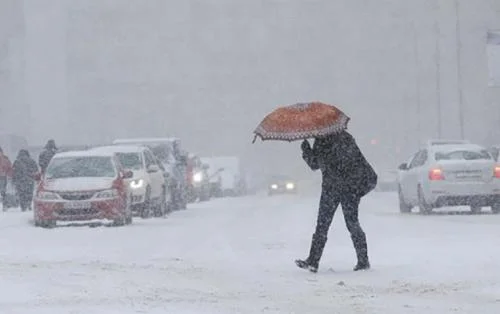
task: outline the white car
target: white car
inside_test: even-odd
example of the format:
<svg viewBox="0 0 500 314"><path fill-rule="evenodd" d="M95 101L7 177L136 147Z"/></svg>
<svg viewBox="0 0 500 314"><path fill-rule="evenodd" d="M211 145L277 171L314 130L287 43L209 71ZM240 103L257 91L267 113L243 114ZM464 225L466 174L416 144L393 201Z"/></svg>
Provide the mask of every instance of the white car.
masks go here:
<svg viewBox="0 0 500 314"><path fill-rule="evenodd" d="M124 145L122 146L116 145L93 148L92 151L103 152L112 152L116 154L120 162L124 168L133 172L133 177L128 180L131 193L131 205L133 213L143 218L147 218L153 215L159 217L166 215L169 209L169 205L170 201L168 196L167 185L163 171L157 160L149 149L144 146Z"/></svg>
<svg viewBox="0 0 500 314"><path fill-rule="evenodd" d="M398 186L400 209L402 213L409 213L417 205L422 213L429 213L435 208L447 206L470 206L472 212L479 212L482 208L491 206L494 213L500 213L500 166L486 149L478 145L465 144L450 144L428 145L418 152L406 163L399 166L398 179Z"/></svg>

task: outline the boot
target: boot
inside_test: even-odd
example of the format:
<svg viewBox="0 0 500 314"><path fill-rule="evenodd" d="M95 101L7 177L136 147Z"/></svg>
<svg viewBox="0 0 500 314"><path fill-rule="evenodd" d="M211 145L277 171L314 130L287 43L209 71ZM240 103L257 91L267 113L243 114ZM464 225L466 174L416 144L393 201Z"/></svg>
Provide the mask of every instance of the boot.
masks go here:
<svg viewBox="0 0 500 314"><path fill-rule="evenodd" d="M358 262L357 263L353 270L356 271L365 270L370 269L370 265L368 255L368 251L367 246L366 237L363 232L363 235L355 238L355 237L352 238L355 248Z"/></svg>
<svg viewBox="0 0 500 314"><path fill-rule="evenodd" d="M327 236L318 236L315 234L313 234L312 239L309 256L306 260L296 260L295 262L298 267L305 269L307 269L312 272L316 273L319 267L319 263L327 240Z"/></svg>

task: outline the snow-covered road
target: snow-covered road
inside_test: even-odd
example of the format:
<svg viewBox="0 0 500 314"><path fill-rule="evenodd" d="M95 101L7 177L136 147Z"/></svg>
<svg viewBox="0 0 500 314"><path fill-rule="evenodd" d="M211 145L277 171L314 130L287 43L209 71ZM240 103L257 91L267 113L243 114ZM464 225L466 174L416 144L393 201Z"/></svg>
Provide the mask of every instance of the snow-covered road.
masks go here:
<svg viewBox="0 0 500 314"><path fill-rule="evenodd" d="M0 214L0 313L120 313L343 313L425 313L429 314L462 313L500 314L500 216L486 213L482 215L457 215L439 214L428 216L398 214L396 195L389 193L373 193L362 201L360 217L368 237L372 271L354 273L355 255L343 221L341 210L337 212L319 272L314 274L298 269L292 260L306 256L315 221L317 197L253 197L217 200L193 206L187 211L173 213L167 219L135 220L133 226L120 228L61 227L50 231L31 226L32 213L9 212Z"/></svg>

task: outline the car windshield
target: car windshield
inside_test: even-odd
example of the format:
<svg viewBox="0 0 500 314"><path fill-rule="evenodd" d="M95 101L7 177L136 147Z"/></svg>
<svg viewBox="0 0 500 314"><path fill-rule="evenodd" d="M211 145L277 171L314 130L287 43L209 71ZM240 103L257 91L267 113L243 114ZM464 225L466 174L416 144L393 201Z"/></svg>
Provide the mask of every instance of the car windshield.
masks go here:
<svg viewBox="0 0 500 314"><path fill-rule="evenodd" d="M159 144L155 145L150 145L149 147L152 152L160 162L165 163L169 163L171 158L172 150L171 146L170 146L166 144Z"/></svg>
<svg viewBox="0 0 500 314"><path fill-rule="evenodd" d="M63 157L61 158L54 158L48 167L46 175L47 179L73 178L76 177L107 177L111 178L117 176L112 162L111 157Z"/></svg>
<svg viewBox="0 0 500 314"><path fill-rule="evenodd" d="M466 150L456 150L458 151L444 152L437 152L435 155L436 161L445 160L488 160L493 159L487 150L476 151Z"/></svg>
<svg viewBox="0 0 500 314"><path fill-rule="evenodd" d="M121 164L125 169L130 170L139 170L143 169L143 163L142 159L141 154L137 153L117 153L118 158Z"/></svg>

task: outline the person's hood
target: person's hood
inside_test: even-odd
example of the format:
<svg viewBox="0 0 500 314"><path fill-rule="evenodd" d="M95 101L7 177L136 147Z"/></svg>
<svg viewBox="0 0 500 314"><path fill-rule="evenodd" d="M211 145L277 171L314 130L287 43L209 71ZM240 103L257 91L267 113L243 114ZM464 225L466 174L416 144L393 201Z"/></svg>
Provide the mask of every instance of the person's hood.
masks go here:
<svg viewBox="0 0 500 314"><path fill-rule="evenodd" d="M49 140L46 144L44 148L48 150L52 150L53 151L57 150L57 147L54 140Z"/></svg>
<svg viewBox="0 0 500 314"><path fill-rule="evenodd" d="M81 178L72 178L50 179L46 179L43 184L45 190L52 191L77 192L80 191L90 191L111 189L115 178L97 178L83 177Z"/></svg>

